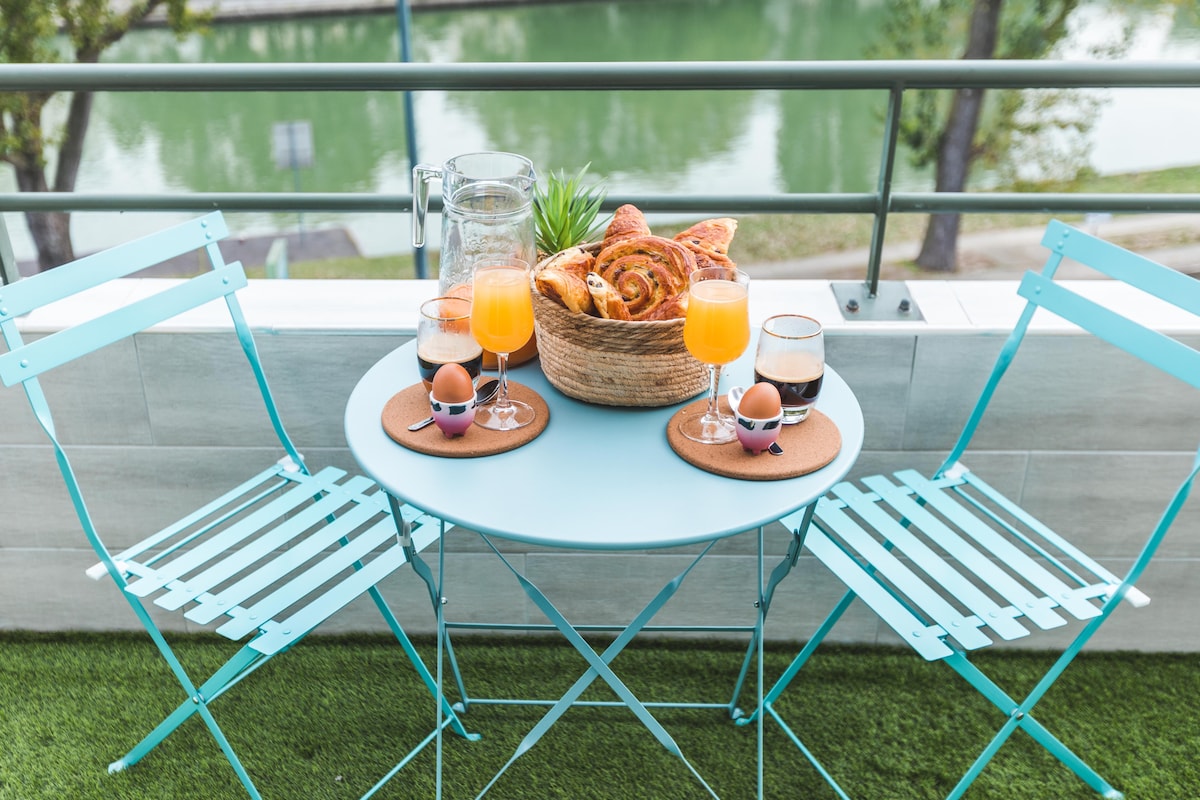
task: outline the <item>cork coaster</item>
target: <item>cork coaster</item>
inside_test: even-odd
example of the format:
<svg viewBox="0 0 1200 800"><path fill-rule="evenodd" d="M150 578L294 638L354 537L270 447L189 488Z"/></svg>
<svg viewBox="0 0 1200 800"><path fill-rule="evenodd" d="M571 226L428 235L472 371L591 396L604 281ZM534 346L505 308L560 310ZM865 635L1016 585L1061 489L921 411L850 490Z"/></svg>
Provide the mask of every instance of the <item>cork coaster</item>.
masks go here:
<svg viewBox="0 0 1200 800"><path fill-rule="evenodd" d="M453 458L471 458L492 455L515 449L533 440L545 430L551 414L544 399L529 387L508 380L510 398L526 402L536 410L536 417L532 423L513 431L492 431L473 424L462 436L448 439L434 423L418 431L408 431L407 426L428 416L430 412L428 395L422 382L415 384L394 395L384 406L381 419L384 430L390 438L409 449L429 455Z"/></svg>
<svg viewBox="0 0 1200 800"><path fill-rule="evenodd" d="M779 457L765 452L754 455L744 449L738 441L721 445L704 445L686 438L677 427L684 416L704 413L707 402L706 397L682 408L671 417L666 430L669 445L682 459L703 470L726 477L748 480L776 480L797 477L817 470L834 460L841 448L841 435L833 421L819 410L813 409L805 421L792 425L785 425L777 441L784 451ZM724 396L718 400L721 413L731 413Z"/></svg>

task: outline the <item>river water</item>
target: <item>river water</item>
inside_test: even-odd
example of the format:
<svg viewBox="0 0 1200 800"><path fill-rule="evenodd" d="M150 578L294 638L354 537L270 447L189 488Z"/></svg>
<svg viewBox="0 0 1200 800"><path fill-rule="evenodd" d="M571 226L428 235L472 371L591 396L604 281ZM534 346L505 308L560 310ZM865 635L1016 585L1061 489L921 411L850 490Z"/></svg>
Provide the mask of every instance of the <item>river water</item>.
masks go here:
<svg viewBox="0 0 1200 800"><path fill-rule="evenodd" d="M487 148L528 154L541 170L576 170L588 162L613 192L862 192L876 188L884 96L880 92L528 92L510 93L424 92L415 94L420 160L435 164L454 154ZM293 191L405 193L410 187L401 96L387 93L119 93L98 95L77 191L232 192ZM415 13L413 20L414 59L422 62L861 59L882 25L881 0L635 0ZM391 13L219 25L206 34L179 41L165 30L137 30L111 49L105 60L125 62L389 62L397 60L396 21ZM1200 162L1193 132L1200 123L1198 90L1106 91L1086 153L1094 169L1102 173L1127 172ZM409 249L407 215L233 214L230 221L241 234L294 230L297 225L344 225L368 255ZM1138 14L1129 58L1200 58L1200 26L1165 10ZM79 253L109 246L188 215L75 213L72 230ZM312 123L313 165L299 170L279 169L272 148L273 126L298 119ZM1072 46L1117 34L1121 21L1093 7L1077 12ZM932 179L899 158L895 184L898 190L928 190ZM19 214L5 215L19 259L34 254ZM11 172L2 170L0 191L14 191ZM1061 57L1081 57L1069 48Z"/></svg>

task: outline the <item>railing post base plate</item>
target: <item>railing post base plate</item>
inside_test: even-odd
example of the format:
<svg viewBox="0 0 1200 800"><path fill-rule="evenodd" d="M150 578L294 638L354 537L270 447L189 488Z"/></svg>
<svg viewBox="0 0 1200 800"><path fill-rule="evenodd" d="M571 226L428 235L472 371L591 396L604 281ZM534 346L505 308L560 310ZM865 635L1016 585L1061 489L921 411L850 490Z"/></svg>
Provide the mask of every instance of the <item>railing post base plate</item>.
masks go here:
<svg viewBox="0 0 1200 800"><path fill-rule="evenodd" d="M870 295L867 282L842 282L831 282L831 287L843 317L846 321L923 321L924 318L905 281L879 281L874 296Z"/></svg>

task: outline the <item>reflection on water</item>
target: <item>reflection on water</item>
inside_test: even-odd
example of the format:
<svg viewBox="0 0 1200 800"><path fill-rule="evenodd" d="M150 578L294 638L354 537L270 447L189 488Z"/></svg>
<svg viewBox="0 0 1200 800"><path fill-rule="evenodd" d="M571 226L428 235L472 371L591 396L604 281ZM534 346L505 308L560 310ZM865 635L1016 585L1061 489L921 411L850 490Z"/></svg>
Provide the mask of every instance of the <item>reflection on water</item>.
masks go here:
<svg viewBox="0 0 1200 800"><path fill-rule="evenodd" d="M541 170L575 170L590 161L592 175L606 176L610 192L862 192L876 188L884 94L880 92L714 91L694 92L422 92L416 94L420 160L436 164L457 153L486 149L510 150L530 156ZM304 191L407 193L410 187L401 96L391 93L118 93L98 95L77 190L149 192L249 192ZM650 0L417 13L414 17L414 59L429 62L478 61L796 60L859 59L881 24L882 4L876 0ZM387 14L225 25L179 42L166 30L136 31L112 49L106 60L136 62L391 62L397 59L395 18ZM1144 103L1171 104L1134 92L1137 111L1101 117L1093 165L1105 172L1104 156L1124 170L1156 165L1129 163L1138 154L1172 158L1162 146L1128 147L1156 128ZM74 215L74 237L81 253L164 225L164 214L80 214ZM1153 46L1174 59L1200 54L1197 21L1148 13L1140 26L1134 56ZM294 174L277 168L271 145L272 125L287 120L311 120L316 163ZM345 220L367 253L408 249L408 216L368 214ZM297 225L294 214L233 215L236 230L263 232ZM896 189L927 190L929 176L915 173L898 160ZM18 215L8 217L21 258L32 253ZM1195 161L1190 143L1180 142L1175 163ZM331 215L307 214L304 225L331 221ZM12 190L8 172L0 176L0 190Z"/></svg>

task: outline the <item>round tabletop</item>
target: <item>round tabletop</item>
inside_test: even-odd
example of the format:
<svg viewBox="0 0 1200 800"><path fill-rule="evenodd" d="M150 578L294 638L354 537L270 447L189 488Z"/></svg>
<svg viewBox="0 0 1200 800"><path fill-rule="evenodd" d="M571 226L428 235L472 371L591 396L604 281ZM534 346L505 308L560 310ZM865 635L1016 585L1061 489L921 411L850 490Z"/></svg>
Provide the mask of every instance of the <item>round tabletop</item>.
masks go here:
<svg viewBox="0 0 1200 800"><path fill-rule="evenodd" d="M439 518L487 534L532 544L576 549L617 550L660 548L708 541L754 529L808 505L845 476L861 452L864 430L861 408L846 382L827 364L818 408L836 423L843 441L838 455L827 466L801 477L753 482L717 476L684 462L669 446L665 429L672 415L687 402L662 408L619 408L581 402L565 396L547 382L536 359L509 370L510 379L534 390L548 403L551 418L545 431L530 443L505 453L475 458L445 458L418 453L393 441L384 431L380 414L391 396L419 381L413 340L381 359L358 382L347 403L344 432L351 452L364 471L393 496ZM744 356L723 370L721 388L753 381L753 341Z"/></svg>

